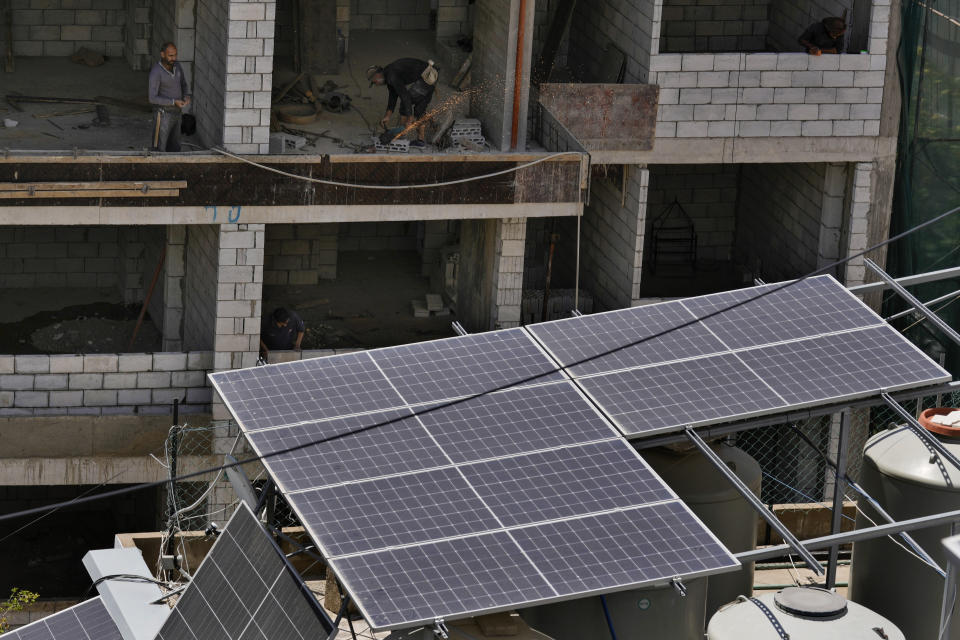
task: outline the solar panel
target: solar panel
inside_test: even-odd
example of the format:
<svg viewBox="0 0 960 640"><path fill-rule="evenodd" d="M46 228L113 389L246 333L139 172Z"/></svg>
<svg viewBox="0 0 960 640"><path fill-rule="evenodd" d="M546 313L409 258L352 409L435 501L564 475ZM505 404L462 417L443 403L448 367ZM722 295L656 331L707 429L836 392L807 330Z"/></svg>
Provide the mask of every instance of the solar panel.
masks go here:
<svg viewBox="0 0 960 640"><path fill-rule="evenodd" d="M272 541L248 507L242 502L195 573L194 578L177 602L157 636L158 640L246 640L255 638L265 640L309 640L325 637L333 630L332 622Z"/></svg>
<svg viewBox="0 0 960 640"><path fill-rule="evenodd" d="M482 393L514 384L539 384L563 379L553 363L528 336L522 329L509 329L455 338L424 342L372 351L373 358L403 398L410 404L419 404Z"/></svg>
<svg viewBox="0 0 960 640"><path fill-rule="evenodd" d="M102 599L98 596L19 628L3 634L5 640L123 640L118 627L103 604Z"/></svg>

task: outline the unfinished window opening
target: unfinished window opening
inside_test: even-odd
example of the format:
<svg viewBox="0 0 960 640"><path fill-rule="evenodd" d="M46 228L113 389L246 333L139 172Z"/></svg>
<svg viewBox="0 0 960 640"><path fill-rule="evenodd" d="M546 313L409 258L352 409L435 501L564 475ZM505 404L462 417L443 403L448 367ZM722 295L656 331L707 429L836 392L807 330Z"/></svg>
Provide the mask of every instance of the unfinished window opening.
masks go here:
<svg viewBox="0 0 960 640"><path fill-rule="evenodd" d="M0 294L6 302L0 309L0 354L41 354L143 352L160 351L163 347L164 279L160 279L131 349L129 344L165 238L163 227L59 226L3 227L0 232Z"/></svg>
<svg viewBox="0 0 960 640"><path fill-rule="evenodd" d="M116 532L154 531L158 527L159 489L150 491L139 491L73 507L68 506L50 513L41 525L29 527L6 540L0 549L0 563L5 568L0 574L0 593L9 594L12 587L38 592L43 599L82 598L90 585L90 579L82 564L82 557L91 549L113 548ZM0 500L4 514L42 506L95 492L98 487L91 485L64 485L60 486L0 486ZM0 526L0 537L4 537L25 524L26 520L11 520ZM114 485L109 488L121 488L129 485Z"/></svg>
<svg viewBox="0 0 960 640"><path fill-rule="evenodd" d="M282 307L294 311L303 319L306 329L301 348L305 350L327 350L382 347L452 336L451 292L455 291L456 261L459 232L456 223L444 221L431 222L403 222L267 225L263 296L263 318L267 323L276 307Z"/></svg>
<svg viewBox="0 0 960 640"><path fill-rule="evenodd" d="M277 4L273 74L273 100L271 136L271 153L321 153L338 154L362 152L402 155L438 152L483 152L487 147L481 133L465 141L450 133L455 119L482 118L482 108L473 113L470 68L474 30L474 3L463 0L325 0L307 5L289 0L280 0ZM387 86L370 86L366 70L372 66L384 67L403 57L434 62L440 73L425 114L416 120L425 124L424 147L408 146L419 138L417 127L402 128L398 103L388 126L392 133L381 138L386 132L380 124L385 115L388 99Z"/></svg>
<svg viewBox="0 0 960 640"><path fill-rule="evenodd" d="M573 217L555 217L551 218L531 218L527 220L524 260L523 289L521 311L523 324L530 324L567 317L576 308L585 314L594 312L593 294L581 284L579 292L575 297L577 238L577 220Z"/></svg>
<svg viewBox="0 0 960 640"><path fill-rule="evenodd" d="M868 40L870 5L869 0L722 0L718 2L711 0L664 0L660 26L659 53L799 52L804 50L797 40L806 29L827 17L845 17L848 27L840 53L856 53L865 48Z"/></svg>

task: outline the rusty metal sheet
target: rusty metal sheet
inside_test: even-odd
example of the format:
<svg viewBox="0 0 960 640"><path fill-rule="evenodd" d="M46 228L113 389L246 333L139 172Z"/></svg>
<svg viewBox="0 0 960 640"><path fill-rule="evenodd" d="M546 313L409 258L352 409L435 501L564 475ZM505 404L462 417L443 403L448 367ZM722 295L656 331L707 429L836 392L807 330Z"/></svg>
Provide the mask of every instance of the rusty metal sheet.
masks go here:
<svg viewBox="0 0 960 640"><path fill-rule="evenodd" d="M572 134L587 151L616 150L645 151L653 148L659 93L658 85L628 84L560 84L553 83L540 85L539 103Z"/></svg>

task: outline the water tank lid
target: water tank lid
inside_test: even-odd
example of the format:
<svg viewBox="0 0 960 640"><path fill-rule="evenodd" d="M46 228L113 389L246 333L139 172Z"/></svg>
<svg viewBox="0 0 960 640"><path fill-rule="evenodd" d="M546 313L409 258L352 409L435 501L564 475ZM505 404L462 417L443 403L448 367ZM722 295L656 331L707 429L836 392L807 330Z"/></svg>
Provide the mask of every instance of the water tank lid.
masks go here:
<svg viewBox="0 0 960 640"><path fill-rule="evenodd" d="M811 618L830 618L844 614L847 609L847 600L840 595L822 588L810 587L788 587L776 593L774 599L776 606L781 610L792 615Z"/></svg>

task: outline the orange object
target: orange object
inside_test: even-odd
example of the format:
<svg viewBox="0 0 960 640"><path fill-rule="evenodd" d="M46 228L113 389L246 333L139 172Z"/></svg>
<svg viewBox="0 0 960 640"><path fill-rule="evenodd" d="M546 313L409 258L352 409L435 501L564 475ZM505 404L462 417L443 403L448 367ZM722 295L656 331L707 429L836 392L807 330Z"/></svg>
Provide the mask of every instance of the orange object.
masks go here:
<svg viewBox="0 0 960 640"><path fill-rule="evenodd" d="M960 427L952 427L932 422L932 418L937 415L946 415L957 410L956 408L942 407L938 407L924 410L920 415L918 422L929 431L940 435L957 438L960 438Z"/></svg>

